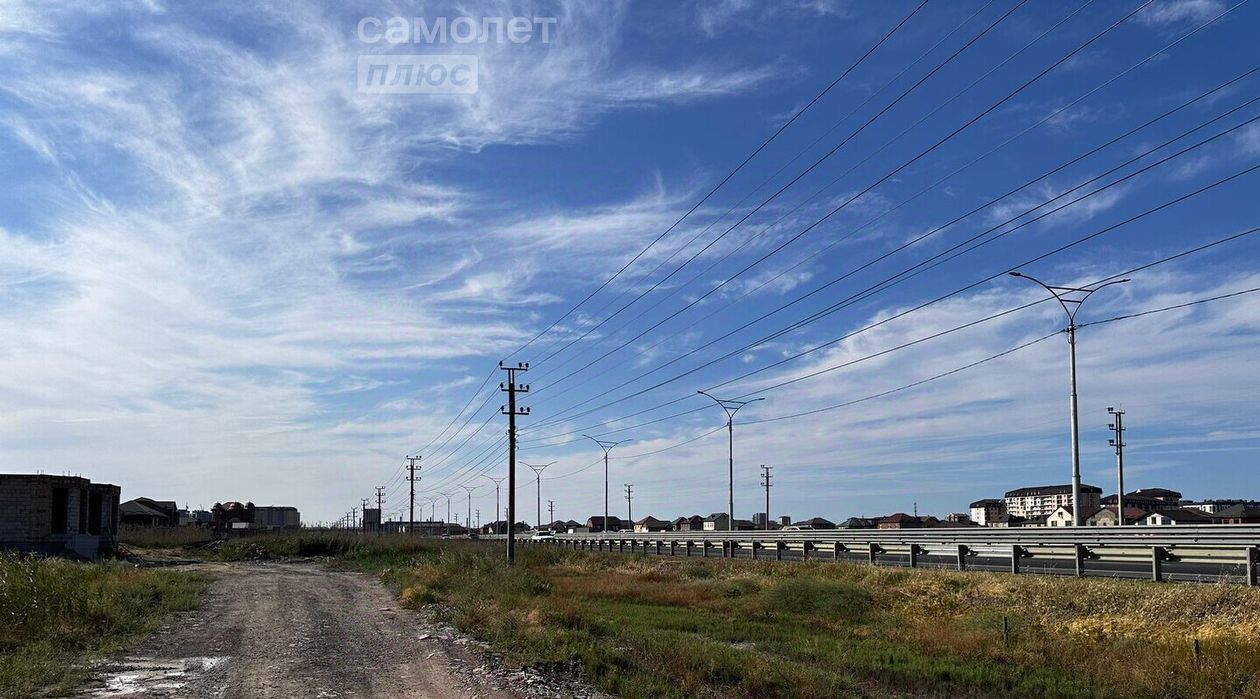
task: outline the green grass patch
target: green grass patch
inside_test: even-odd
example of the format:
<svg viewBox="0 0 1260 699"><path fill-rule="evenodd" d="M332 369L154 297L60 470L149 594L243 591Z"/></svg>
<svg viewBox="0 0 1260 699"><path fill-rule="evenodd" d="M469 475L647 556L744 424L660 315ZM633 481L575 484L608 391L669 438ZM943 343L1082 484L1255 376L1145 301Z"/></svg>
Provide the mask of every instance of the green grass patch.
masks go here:
<svg viewBox="0 0 1260 699"><path fill-rule="evenodd" d="M522 546L517 567L505 565L501 543L427 540L402 536L321 535L339 565L376 573L412 607L429 605L468 632L496 646L511 662L573 671L598 688L625 697L1035 696L1040 697L1260 697L1260 591L1225 585L1168 585L1100 579L1072 579L924 570L911 571L824 562L784 563L588 554L549 547ZM254 540L249 550L292 551L295 542ZM1196 668L1190 650L1192 638L1201 639L1204 661ZM1010 628L1009 642L1001 635L1004 616Z"/></svg>
<svg viewBox="0 0 1260 699"><path fill-rule="evenodd" d="M44 690L64 691L85 677L87 658L113 652L156 630L168 613L196 608L207 583L205 576L167 569L138 568L121 562L83 563L0 554L0 699L27 697Z"/></svg>

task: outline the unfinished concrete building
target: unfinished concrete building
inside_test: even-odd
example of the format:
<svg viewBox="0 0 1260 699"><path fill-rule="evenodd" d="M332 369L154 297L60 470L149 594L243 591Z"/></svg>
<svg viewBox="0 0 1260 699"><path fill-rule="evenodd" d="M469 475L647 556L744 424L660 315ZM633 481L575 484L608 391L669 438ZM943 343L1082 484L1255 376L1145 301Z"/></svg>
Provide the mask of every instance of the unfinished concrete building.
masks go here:
<svg viewBox="0 0 1260 699"><path fill-rule="evenodd" d="M49 555L65 555L77 558L92 559L115 552L117 545L120 487L107 484L93 484L86 478L71 476L0 474L0 549Z"/></svg>

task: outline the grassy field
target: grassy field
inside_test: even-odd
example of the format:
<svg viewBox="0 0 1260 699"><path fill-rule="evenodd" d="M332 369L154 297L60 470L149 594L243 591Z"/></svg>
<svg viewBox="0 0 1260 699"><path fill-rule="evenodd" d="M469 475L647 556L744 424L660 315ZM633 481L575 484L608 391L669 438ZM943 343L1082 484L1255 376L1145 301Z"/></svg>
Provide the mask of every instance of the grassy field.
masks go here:
<svg viewBox="0 0 1260 699"><path fill-rule="evenodd" d="M468 632L493 644L512 661L575 672L599 688L628 697L1028 696L1059 697L1260 697L1260 591L1235 586L1151 584L1142 582L897 569L820 562L787 564L602 555L524 546L519 567L509 568L502 562L501 543L425 542L408 538L310 535L231 541L216 554L227 559L293 555L335 555L338 565L378 573L410 607L430 606ZM1201 662L1196 665L1191 645L1196 637L1201 643ZM1011 634L1004 640L1003 617Z"/></svg>
<svg viewBox="0 0 1260 699"><path fill-rule="evenodd" d="M93 656L113 652L155 630L168 613L195 607L207 582L202 576L170 570L137 568L129 564L113 562L83 563L0 554L0 698L13 699L37 696L37 692L64 691L81 681L86 673L86 661Z"/></svg>

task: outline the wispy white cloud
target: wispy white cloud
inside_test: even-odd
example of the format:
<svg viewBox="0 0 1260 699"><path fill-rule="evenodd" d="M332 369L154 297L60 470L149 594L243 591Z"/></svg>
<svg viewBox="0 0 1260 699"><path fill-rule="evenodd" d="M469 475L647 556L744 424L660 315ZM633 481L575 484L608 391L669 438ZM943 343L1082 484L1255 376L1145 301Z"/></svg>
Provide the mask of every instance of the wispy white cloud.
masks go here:
<svg viewBox="0 0 1260 699"><path fill-rule="evenodd" d="M63 469L69 452L88 442L94 446L93 475L124 481L128 493L197 493L211 471L264 493L324 502L328 484L352 477L347 461L396 457L442 427L442 406L399 420L397 398L374 402L403 367L504 352L527 337L511 312L557 299L537 275L550 255L555 276L582 267L585 256L621 255L676 216L677 197L659 190L641 199L576 212L497 207L481 192L435 174L455 156L489 146L560 141L610 112L711 99L759 88L773 73L766 65L632 65L616 60L624 12L617 5L562 4L555 43L543 48L478 43L484 73L479 94L464 98L359 95L354 88L355 57L371 50L354 39L355 17L348 10L262 3L201 17L202 8L82 3L48 6L9 0L0 7L3 94L12 108L0 120L0 136L31 152L48 168L27 178L44 200L36 226L0 228L0 393L4 393L0 459L19 468ZM506 268L482 250L533 250ZM211 31L224 20L253 28L262 36ZM482 13L527 14L535 8L503 3ZM126 29L105 41L99 31L103 21ZM446 401L448 396L439 370L430 387ZM321 482L294 492L292 482Z"/></svg>
<svg viewBox="0 0 1260 699"><path fill-rule="evenodd" d="M1182 23L1201 23L1219 14L1226 9L1226 3L1221 0L1160 0L1136 15L1138 21L1149 25L1160 26L1174 25Z"/></svg>

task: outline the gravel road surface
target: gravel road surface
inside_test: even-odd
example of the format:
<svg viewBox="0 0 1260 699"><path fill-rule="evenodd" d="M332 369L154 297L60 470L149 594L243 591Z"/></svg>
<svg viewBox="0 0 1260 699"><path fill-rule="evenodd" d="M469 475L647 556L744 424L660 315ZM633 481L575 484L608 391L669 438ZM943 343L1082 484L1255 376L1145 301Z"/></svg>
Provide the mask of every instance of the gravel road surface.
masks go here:
<svg viewBox="0 0 1260 699"><path fill-rule="evenodd" d="M333 698L352 697L438 699L461 697L500 699L527 697L590 697L591 693L570 687L549 686L548 680L525 671L502 668L476 644L417 612L399 607L395 596L376 580L366 575L332 570L315 563L232 563L189 566L216 576L200 610L180 615L128 656L107 663L81 697L270 698Z"/></svg>

